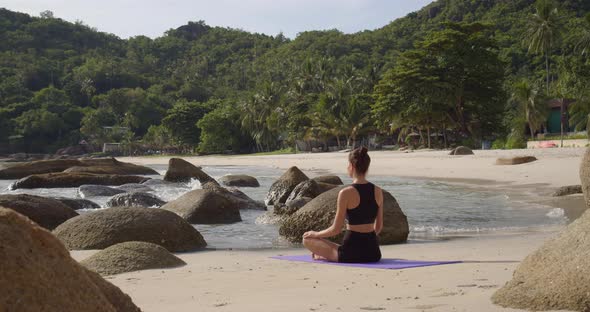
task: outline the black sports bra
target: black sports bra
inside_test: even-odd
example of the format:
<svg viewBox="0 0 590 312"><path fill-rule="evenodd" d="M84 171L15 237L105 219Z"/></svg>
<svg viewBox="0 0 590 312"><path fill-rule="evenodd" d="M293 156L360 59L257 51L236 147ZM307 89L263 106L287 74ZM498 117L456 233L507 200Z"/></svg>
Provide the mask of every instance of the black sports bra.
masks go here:
<svg viewBox="0 0 590 312"><path fill-rule="evenodd" d="M367 224L374 223L377 216L378 209L378 205L375 198L375 187L371 182L366 184L352 184L359 194L360 199L359 204L356 208L351 209L347 209L347 216L348 224L353 225Z"/></svg>

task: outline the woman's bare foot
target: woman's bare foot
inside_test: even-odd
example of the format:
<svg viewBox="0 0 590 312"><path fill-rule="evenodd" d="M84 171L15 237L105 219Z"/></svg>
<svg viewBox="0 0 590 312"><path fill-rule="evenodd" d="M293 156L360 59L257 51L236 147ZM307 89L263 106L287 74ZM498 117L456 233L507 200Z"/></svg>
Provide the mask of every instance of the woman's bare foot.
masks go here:
<svg viewBox="0 0 590 312"><path fill-rule="evenodd" d="M313 260L327 260L326 258L312 253L312 256Z"/></svg>

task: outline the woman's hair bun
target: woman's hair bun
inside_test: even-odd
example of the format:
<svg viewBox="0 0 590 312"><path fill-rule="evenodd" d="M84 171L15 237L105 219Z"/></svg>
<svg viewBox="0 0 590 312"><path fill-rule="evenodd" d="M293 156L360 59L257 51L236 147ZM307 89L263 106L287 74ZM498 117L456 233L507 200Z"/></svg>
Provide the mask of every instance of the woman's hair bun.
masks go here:
<svg viewBox="0 0 590 312"><path fill-rule="evenodd" d="M368 149L364 146L352 150L349 154L349 162L353 165L357 172L361 174L365 174L368 170L371 160L368 154Z"/></svg>

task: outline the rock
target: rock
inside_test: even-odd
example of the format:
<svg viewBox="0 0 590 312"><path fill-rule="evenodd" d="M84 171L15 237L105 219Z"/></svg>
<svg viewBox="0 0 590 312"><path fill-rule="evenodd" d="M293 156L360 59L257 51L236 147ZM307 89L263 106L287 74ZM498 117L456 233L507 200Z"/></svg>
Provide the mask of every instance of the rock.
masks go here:
<svg viewBox="0 0 590 312"><path fill-rule="evenodd" d="M449 155L474 155L473 151L469 148L464 146L459 146L452 150Z"/></svg>
<svg viewBox="0 0 590 312"><path fill-rule="evenodd" d="M29 218L41 226L50 230L55 228L67 220L78 215L74 210L55 199L25 194L11 195L13 194L6 194L4 195L0 195L0 206L11 209Z"/></svg>
<svg viewBox="0 0 590 312"><path fill-rule="evenodd" d="M128 192L154 192L154 189L144 184L132 183L128 183L130 184L125 184L115 187L118 189Z"/></svg>
<svg viewBox="0 0 590 312"><path fill-rule="evenodd" d="M76 199L61 197L55 197L54 199L58 200L58 201L74 210L89 209L97 209L102 208L98 204L89 200L83 199Z"/></svg>
<svg viewBox="0 0 590 312"><path fill-rule="evenodd" d="M220 178L221 185L222 184L226 186L243 187L259 187L260 185L257 179L251 176L245 175L226 175Z"/></svg>
<svg viewBox="0 0 590 312"><path fill-rule="evenodd" d="M280 203L285 203L290 194L296 186L300 183L309 179L303 172L296 167L291 167L276 181L272 184L268 193L265 200L265 205L272 205Z"/></svg>
<svg viewBox="0 0 590 312"><path fill-rule="evenodd" d="M142 270L171 268L185 265L186 263L161 246L156 244L144 242L134 242L121 243L111 246L103 250L80 262L84 266L89 269L102 275L111 275Z"/></svg>
<svg viewBox="0 0 590 312"><path fill-rule="evenodd" d="M116 195L109 199L105 206L110 207L142 207L151 208L155 207L158 208L167 203L156 196L152 194L140 192L133 192L131 193L125 193Z"/></svg>
<svg viewBox="0 0 590 312"><path fill-rule="evenodd" d="M287 201L285 205L291 210L295 210L294 211L298 210L304 206L312 200L314 198L306 197L300 197L296 199L295 200Z"/></svg>
<svg viewBox="0 0 590 312"><path fill-rule="evenodd" d="M154 186L152 187L169 186L179 187L186 186L179 183L165 181L160 179L151 179L141 183L141 185L143 185L149 187Z"/></svg>
<svg viewBox="0 0 590 312"><path fill-rule="evenodd" d="M31 175L62 172L65 171L73 172L100 173L126 175L150 175L159 174L154 170L147 167L140 166L133 164L120 162L113 158L102 158L100 159L66 159L46 160L34 161L16 165L6 169L0 170L0 179L20 179ZM88 169L88 167L93 168L100 168L100 170Z"/></svg>
<svg viewBox="0 0 590 312"><path fill-rule="evenodd" d="M557 197L570 195L575 194L579 194L583 193L581 185L571 185L569 186L565 186L561 187L552 194L552 196Z"/></svg>
<svg viewBox="0 0 590 312"><path fill-rule="evenodd" d="M527 163L532 162L537 160L537 158L532 156L524 156L522 157L502 158L498 158L496 161L496 165L515 165Z"/></svg>
<svg viewBox="0 0 590 312"><path fill-rule="evenodd" d="M123 193L127 192L126 191L119 189L101 185L81 185L78 189L77 193L79 197L83 198L92 197L99 197L101 196L108 197Z"/></svg>
<svg viewBox="0 0 590 312"><path fill-rule="evenodd" d="M281 224L278 233L290 241L296 243L300 243L304 232L311 230L323 230L331 225L335 216L337 199L339 192L343 187L339 187L321 194L312 200L292 215L286 218ZM384 199L384 226L382 231L379 236L380 244L390 244L406 242L409 233L409 229L407 219L396 200L390 193L383 191ZM341 240L341 235L332 239L336 241Z"/></svg>
<svg viewBox="0 0 590 312"><path fill-rule="evenodd" d="M72 259L62 243L47 231L39 227L23 216L9 209L0 209L0 254L0 262L2 266L0 273L0 305L3 311L91 311L118 312L140 312L139 308L133 304L132 300L115 286L106 281L97 274L86 269Z"/></svg>
<svg viewBox="0 0 590 312"><path fill-rule="evenodd" d="M130 163L121 162L112 157L108 158L84 159L80 160L82 168L74 169L71 168L65 171L82 172L104 174L131 175L159 175L158 172L151 168ZM87 169L82 169L84 167Z"/></svg>
<svg viewBox="0 0 590 312"><path fill-rule="evenodd" d="M553 310L590 311L590 264L588 260L590 255L590 213L586 212L582 217L572 223L556 237L547 241L537 250L525 258L517 268L512 279L492 296L492 301L496 304L506 307L538 311Z"/></svg>
<svg viewBox="0 0 590 312"><path fill-rule="evenodd" d="M581 184L587 208L590 208L590 148L588 148L585 153L583 157L581 162L579 175L580 175Z"/></svg>
<svg viewBox="0 0 590 312"><path fill-rule="evenodd" d="M278 215L285 216L289 216L296 212L296 211L300 209L313 199L312 198L306 197L301 197L294 200L289 200L284 204L279 204L274 206L274 213Z"/></svg>
<svg viewBox="0 0 590 312"><path fill-rule="evenodd" d="M43 174L47 173L60 172L74 166L80 165L80 162L77 160L44 160L42 161L37 161L15 165L5 169L0 170L0 179L19 179L35 174Z"/></svg>
<svg viewBox="0 0 590 312"><path fill-rule="evenodd" d="M236 188L225 188L219 185L211 183L202 184L202 188L209 190L214 191L224 196L234 203L239 209L260 210L267 210L266 206L263 202L257 201L251 198L240 190Z"/></svg>
<svg viewBox="0 0 590 312"><path fill-rule="evenodd" d="M177 158L171 158L169 161L169 166L164 178L165 181L174 182L190 182L191 179L197 179L201 184L205 183L210 182L217 184L217 181L201 170L201 168L193 165L185 160Z"/></svg>
<svg viewBox="0 0 590 312"><path fill-rule="evenodd" d="M63 172L61 173L50 173L46 174L32 175L14 182L11 186L11 190L20 189L49 188L65 188L78 187L85 184L104 185L120 185L130 183L140 183L150 178L140 176L118 175L103 175L84 173L69 173Z"/></svg>
<svg viewBox="0 0 590 312"><path fill-rule="evenodd" d="M339 176L332 175L326 175L322 176L318 176L311 179L317 182L321 182L329 184L338 185L343 185L343 183Z"/></svg>
<svg viewBox="0 0 590 312"><path fill-rule="evenodd" d="M56 155L72 155L77 156L87 154L91 151L90 150L87 145L78 145L74 146L70 146L63 148L60 149L56 151Z"/></svg>
<svg viewBox="0 0 590 312"><path fill-rule="evenodd" d="M202 189L198 189L189 192L163 206L162 209L168 210L174 212L192 224L225 224L239 222L241 218L238 206L220 193L210 190Z"/></svg>
<svg viewBox="0 0 590 312"><path fill-rule="evenodd" d="M129 241L142 241L158 244L173 252L195 251L205 247L206 243L200 233L192 226L175 214L167 210L135 207L115 207L81 215L71 219L57 227L53 232L64 244L69 250L103 249L116 244Z"/></svg>
<svg viewBox="0 0 590 312"><path fill-rule="evenodd" d="M336 187L336 185L321 182L317 182L314 180L308 180L303 182L302 182L296 186L290 194L286 201L287 202L295 200L302 197L314 198L324 192Z"/></svg>

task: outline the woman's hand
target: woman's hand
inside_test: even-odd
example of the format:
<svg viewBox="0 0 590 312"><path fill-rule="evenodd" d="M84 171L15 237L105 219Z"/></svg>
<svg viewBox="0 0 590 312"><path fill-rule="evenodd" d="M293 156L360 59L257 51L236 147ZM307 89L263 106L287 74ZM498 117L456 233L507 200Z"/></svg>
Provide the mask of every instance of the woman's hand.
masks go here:
<svg viewBox="0 0 590 312"><path fill-rule="evenodd" d="M318 232L314 231L308 231L303 234L303 238L318 238Z"/></svg>

